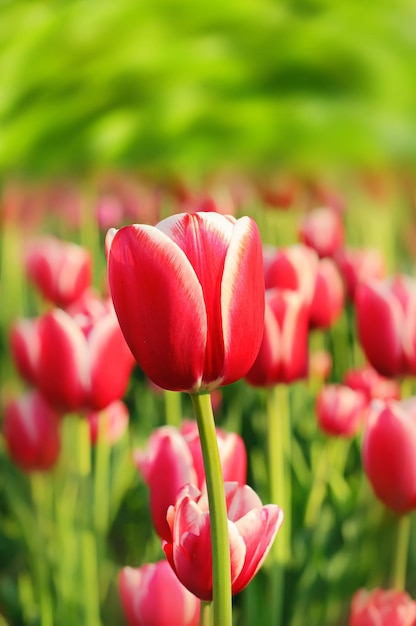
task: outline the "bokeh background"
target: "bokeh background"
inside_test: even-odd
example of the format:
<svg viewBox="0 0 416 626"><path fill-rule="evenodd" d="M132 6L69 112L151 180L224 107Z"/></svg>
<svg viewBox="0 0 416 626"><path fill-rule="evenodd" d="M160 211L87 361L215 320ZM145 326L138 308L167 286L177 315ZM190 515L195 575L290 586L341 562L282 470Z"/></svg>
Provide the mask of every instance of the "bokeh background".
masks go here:
<svg viewBox="0 0 416 626"><path fill-rule="evenodd" d="M226 2L195 3L188 0L112 1L89 3L83 0L49 1L1 1L0 6L0 129L0 171L4 176L46 176L88 172L110 167L147 171L159 176L177 174L191 179L225 167L263 174L275 168L318 172L360 167L372 169L412 166L416 158L416 92L414 66L416 5L410 0L380 1L375 4L352 0L334 3L327 0L230 0Z"/></svg>

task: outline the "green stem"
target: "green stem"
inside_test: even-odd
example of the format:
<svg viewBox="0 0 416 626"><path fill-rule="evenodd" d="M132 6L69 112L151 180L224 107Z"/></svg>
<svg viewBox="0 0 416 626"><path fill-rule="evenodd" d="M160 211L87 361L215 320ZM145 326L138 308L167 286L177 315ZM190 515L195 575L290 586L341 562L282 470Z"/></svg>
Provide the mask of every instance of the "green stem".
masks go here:
<svg viewBox="0 0 416 626"><path fill-rule="evenodd" d="M200 615L199 626L211 626L212 621L212 617L211 604L212 603L208 602L201 601Z"/></svg>
<svg viewBox="0 0 416 626"><path fill-rule="evenodd" d="M231 568L227 513L223 479L210 394L191 394L194 411L198 426L204 463L210 514L212 553L213 604L214 626L232 626L232 618Z"/></svg>
<svg viewBox="0 0 416 626"><path fill-rule="evenodd" d="M290 461L291 455L291 432L288 399L288 387L284 385L278 385L268 390L267 399L267 419L268 423L267 436L269 472L269 490L270 502L279 505L284 511L284 522L279 532L279 538L274 543L270 552L272 561L270 618L269 623L278 625L282 623L284 596L284 570L291 557L291 465Z"/></svg>
<svg viewBox="0 0 416 626"><path fill-rule="evenodd" d="M95 448L95 464L93 476L94 484L94 527L97 532L102 535L107 531L109 525L110 513L109 505L110 493L109 479L111 447L107 437L107 425L103 413L98 420L98 433L97 442Z"/></svg>
<svg viewBox="0 0 416 626"><path fill-rule="evenodd" d="M409 514L400 516L398 521L397 534L397 543L395 551L391 587L399 591L405 590L407 563L411 525L411 519Z"/></svg>
<svg viewBox="0 0 416 626"><path fill-rule="evenodd" d="M172 426L179 428L182 420L181 395L182 393L168 390L164 391L165 406L166 424Z"/></svg>

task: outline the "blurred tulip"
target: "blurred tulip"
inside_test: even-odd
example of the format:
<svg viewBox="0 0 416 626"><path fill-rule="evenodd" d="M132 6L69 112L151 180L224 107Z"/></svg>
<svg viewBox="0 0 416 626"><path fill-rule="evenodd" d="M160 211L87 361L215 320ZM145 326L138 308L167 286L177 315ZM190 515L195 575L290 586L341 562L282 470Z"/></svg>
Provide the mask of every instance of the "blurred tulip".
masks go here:
<svg viewBox="0 0 416 626"><path fill-rule="evenodd" d="M361 284L357 290L356 297L356 317L359 338L367 359L380 374L391 377L409 373L413 366L416 372L416 357L413 347L414 341L411 335L415 333L414 317L416 313L416 280L406 276L398 276L388 281L373 280Z"/></svg>
<svg viewBox="0 0 416 626"><path fill-rule="evenodd" d="M344 304L344 286L342 278L337 267L333 261L327 257L319 261L313 298L311 304L309 316L309 323L312 328L317 328L324 329L328 328L338 319L342 312Z"/></svg>
<svg viewBox="0 0 416 626"><path fill-rule="evenodd" d="M133 225L108 233L107 238L110 289L117 315L126 340L142 369L153 382L166 389L193 392L212 389L235 381L244 376L256 357L262 338L264 319L264 288L261 241L256 224L247 216L238 220L215 213L175 214L155 226Z"/></svg>
<svg viewBox="0 0 416 626"><path fill-rule="evenodd" d="M32 243L29 248L25 259L27 275L38 289L45 299L59 306L65 307L76 300L91 285L92 260L89 251L78 245L60 240L51 236L45 236Z"/></svg>
<svg viewBox="0 0 416 626"><path fill-rule="evenodd" d="M309 311L300 293L294 291L275 289L268 289L266 293L266 303L264 333L262 343L257 357L252 367L246 375L246 379L251 385L258 386L274 385L281 382L288 383L306 377L308 372L308 331Z"/></svg>
<svg viewBox="0 0 416 626"><path fill-rule="evenodd" d="M39 341L39 319L18 319L13 324L10 330L10 347L12 356L17 370L23 379L32 384L36 384L36 370L39 357L40 346Z"/></svg>
<svg viewBox="0 0 416 626"><path fill-rule="evenodd" d="M171 540L163 542L163 548L172 567L183 584L200 599L206 601L212 600L212 571L210 521L207 498L194 485L187 485L179 495L175 505L169 508L167 518L171 533ZM227 508L231 562L231 573L232 593L237 594L251 581L263 563L283 521L283 511L274 504L263 506L257 494L248 485L239 485L233 481L224 484Z"/></svg>
<svg viewBox="0 0 416 626"><path fill-rule="evenodd" d="M155 430L150 437L147 449L143 451L138 450L133 454L136 464L150 490L150 505L153 523L159 536L165 539L170 539L170 530L165 517L169 506L175 504L178 493L185 484L191 483L202 489L205 484L205 475L200 440L196 422L184 421L180 430L167 426L161 427ZM239 435L232 433L226 433L217 427L216 432L224 481L235 481L245 484L247 463L246 452L243 440Z"/></svg>
<svg viewBox="0 0 416 626"><path fill-rule="evenodd" d="M398 382L380 375L374 368L369 365L363 367L347 371L344 376L344 384L357 391L363 392L366 396L369 403L372 399L390 400L400 400L400 386Z"/></svg>
<svg viewBox="0 0 416 626"><path fill-rule="evenodd" d="M363 458L364 469L377 497L388 507L397 513L401 514L406 513L416 508L416 414L404 403L392 401L385 402L376 400L371 403L364 430L362 454Z"/></svg>
<svg viewBox="0 0 416 626"><path fill-rule="evenodd" d="M3 432L9 454L14 463L26 472L36 471L46 471L53 467L59 457L60 449L60 416L37 391L32 390L9 402L4 409Z"/></svg>
<svg viewBox="0 0 416 626"><path fill-rule="evenodd" d="M266 289L273 288L278 288L282 290L291 290L299 292L308 306L311 304L314 293L319 260L317 255L314 250L302 244L298 244L277 249L273 258L267 260L265 275L265 283Z"/></svg>
<svg viewBox="0 0 416 626"><path fill-rule="evenodd" d="M310 353L309 358L309 372L310 376L323 381L328 378L332 368L332 358L331 353L326 350L322 349L314 352Z"/></svg>
<svg viewBox="0 0 416 626"><path fill-rule="evenodd" d="M86 416L90 429L90 440L92 445L96 445L98 439L102 437L108 444L113 445L121 438L128 428L129 418L128 410L125 404L120 400L115 400L106 407L99 411L88 412Z"/></svg>
<svg viewBox="0 0 416 626"><path fill-rule="evenodd" d="M345 283L346 290L346 294L349 300L354 301L355 297L355 293L358 285L373 278L378 279L383 279L386 274L386 269L384 257L381 251L377 249L368 249L370 248L356 249L347 247L338 251L334 256L334 259L339 268Z"/></svg>
<svg viewBox="0 0 416 626"><path fill-rule="evenodd" d="M320 258L333 256L336 251L340 249L343 244L345 236L345 231L343 221L339 212L329 207L322 207L309 212L304 216L300 226L299 234L302 242L315 250Z"/></svg>
<svg viewBox="0 0 416 626"><path fill-rule="evenodd" d="M124 612L128 626L199 626L200 601L181 584L167 561L159 561L153 564L147 564L137 568L125 567L120 571L118 579L119 591Z"/></svg>
<svg viewBox="0 0 416 626"><path fill-rule="evenodd" d="M124 395L134 361L121 332L110 300L105 301L91 298L87 306L87 299L70 310L73 315L61 309L54 309L36 320L32 326L28 322L26 330L22 322L12 333L11 339L14 358L21 374L30 382L35 384L48 401L54 406L64 411L84 409L101 410Z"/></svg>
<svg viewBox="0 0 416 626"><path fill-rule="evenodd" d="M393 590L375 589L371 591L364 589L360 589L354 595L352 600L349 626L415 626L416 622L416 604L406 592Z"/></svg>
<svg viewBox="0 0 416 626"><path fill-rule="evenodd" d="M359 391L355 391L345 385L331 384L323 387L318 394L316 401L316 413L319 426L324 433L331 436L352 437L356 435L360 427L363 422L367 405L367 400L365 394Z"/></svg>

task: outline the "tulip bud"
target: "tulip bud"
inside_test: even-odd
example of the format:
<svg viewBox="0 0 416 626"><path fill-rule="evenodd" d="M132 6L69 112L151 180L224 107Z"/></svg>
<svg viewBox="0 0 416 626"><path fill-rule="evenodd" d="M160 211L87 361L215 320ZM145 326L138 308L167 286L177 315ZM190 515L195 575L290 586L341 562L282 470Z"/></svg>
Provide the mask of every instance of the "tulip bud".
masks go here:
<svg viewBox="0 0 416 626"><path fill-rule="evenodd" d="M108 444L113 445L121 438L128 428L129 416L127 406L120 400L116 400L100 411L87 412L86 418L90 427L90 440L92 445L96 445L100 437L104 439Z"/></svg>
<svg viewBox="0 0 416 626"><path fill-rule="evenodd" d="M150 489L150 505L153 523L159 536L166 539L170 538L170 530L166 520L166 516L169 506L175 504L178 493L185 484L192 483L201 489L205 486L205 475L200 440L196 422L185 421L179 431L171 426L164 426L154 430L150 437L148 446L145 451L136 450L134 454L135 462L144 480ZM239 435L232 433L226 433L217 427L216 431L223 477L225 481L236 481L245 484L247 461L244 443Z"/></svg>
<svg viewBox="0 0 416 626"><path fill-rule="evenodd" d="M374 399L387 400L400 400L400 386L398 382L380 375L375 369L368 365L363 366L363 367L347 371L344 376L344 384L354 390L363 392L366 396L368 402Z"/></svg>
<svg viewBox="0 0 416 626"><path fill-rule="evenodd" d="M359 589L354 595L352 600L349 626L413 626L416 622L416 603L406 592L393 590L375 589L371 591L364 589Z"/></svg>
<svg viewBox="0 0 416 626"><path fill-rule="evenodd" d="M409 324L413 327L413 320L416 313L416 281L409 277L399 276L390 281L380 281L374 280L363 283L357 288L356 299L356 317L359 338L366 356L371 365L381 374L387 377L401 375L409 372L413 361L411 335Z"/></svg>
<svg viewBox="0 0 416 626"><path fill-rule="evenodd" d="M62 241L49 235L38 240L31 245L26 256L26 269L29 279L37 286L43 297L58 306L64 307L75 301L89 286L91 282L91 272L92 260L89 251L75 244Z"/></svg>
<svg viewBox="0 0 416 626"><path fill-rule="evenodd" d="M365 426L362 452L364 468L368 478L377 496L387 507L400 514L406 513L416 508L416 415L408 404L392 401L384 402L376 400L372 402Z"/></svg>
<svg viewBox="0 0 416 626"><path fill-rule="evenodd" d="M33 390L7 404L4 411L3 432L10 457L21 469L28 472L49 470L57 461L60 451L60 419L58 414L37 391Z"/></svg>
<svg viewBox="0 0 416 626"><path fill-rule="evenodd" d="M343 244L345 236L343 221L339 212L329 207L323 207L314 210L306 214L303 219L301 224L299 233L301 241L315 250L320 257L331 257Z"/></svg>
<svg viewBox="0 0 416 626"><path fill-rule="evenodd" d="M318 257L314 250L302 244L297 244L284 248L278 249L275 254L274 259L268 261L266 266L268 271L265 274L265 283L266 289L275 288L282 290L291 290L296 291L301 294L307 306L310 305L314 294L316 279L318 268Z"/></svg>
<svg viewBox="0 0 416 626"><path fill-rule="evenodd" d="M288 383L307 376L308 368L308 331L309 311L301 295L295 291L275 289L266 290L266 303L264 333L262 343L257 357L252 367L246 376L246 380L253 386L264 386L273 385L281 382Z"/></svg>
<svg viewBox="0 0 416 626"><path fill-rule="evenodd" d="M352 437L356 434L363 421L367 404L367 400L365 394L359 391L355 391L347 386L331 384L323 387L319 393L316 402L316 413L319 426L326 434L334 436Z"/></svg>
<svg viewBox="0 0 416 626"><path fill-rule="evenodd" d="M380 250L376 249L363 249L345 248L340 250L333 256L338 266L345 283L347 297L353 302L355 299L355 293L358 285L372 279L383 279L386 273L385 260Z"/></svg>
<svg viewBox="0 0 416 626"><path fill-rule="evenodd" d="M109 235L110 239L107 243L110 289L118 319L125 338L138 363L148 377L162 388L193 393L202 390L209 390L235 381L244 376L253 363L261 342L264 320L264 288L261 241L257 227L250 218L244 217L238 220L215 213L175 214L153 227L138 224L125 227Z"/></svg>
<svg viewBox="0 0 416 626"><path fill-rule="evenodd" d="M334 262L328 258L324 258L319 262L313 298L311 304L309 318L310 327L324 329L330 327L339 317L342 311L344 304L344 285L340 274Z"/></svg>
<svg viewBox="0 0 416 626"><path fill-rule="evenodd" d="M167 561L158 561L157 563L144 565L138 568L124 567L120 572L118 580L119 592L128 626L187 626L199 626L200 601L181 584Z"/></svg>
<svg viewBox="0 0 416 626"><path fill-rule="evenodd" d="M167 518L171 533L171 539L163 542L163 548L170 564L181 582L193 593L203 601L212 601L212 565L210 523L207 497L192 485L187 485L180 493L174 506L169 507ZM228 517L229 539L231 562L231 579L233 595L239 593L251 580L259 570L267 555L283 520L283 511L274 504L263 506L257 494L248 486L229 482L224 484Z"/></svg>

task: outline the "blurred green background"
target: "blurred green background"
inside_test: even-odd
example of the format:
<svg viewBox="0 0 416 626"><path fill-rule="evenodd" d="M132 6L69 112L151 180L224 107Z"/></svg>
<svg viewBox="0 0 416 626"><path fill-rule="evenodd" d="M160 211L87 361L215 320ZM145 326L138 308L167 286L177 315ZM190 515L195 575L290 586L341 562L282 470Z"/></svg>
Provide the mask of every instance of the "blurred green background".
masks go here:
<svg viewBox="0 0 416 626"><path fill-rule="evenodd" d="M110 167L129 168L161 173L185 173L188 177L227 167L257 172L279 168L318 171L354 167L412 166L416 159L416 92L414 61L416 54L416 4L410 0L372 2L315 0L234 0L199 3L188 0L106 0L4 1L0 1L0 174L38 176L88 172Z"/></svg>

